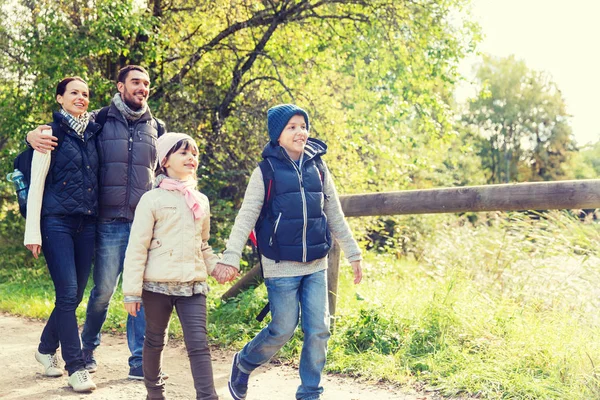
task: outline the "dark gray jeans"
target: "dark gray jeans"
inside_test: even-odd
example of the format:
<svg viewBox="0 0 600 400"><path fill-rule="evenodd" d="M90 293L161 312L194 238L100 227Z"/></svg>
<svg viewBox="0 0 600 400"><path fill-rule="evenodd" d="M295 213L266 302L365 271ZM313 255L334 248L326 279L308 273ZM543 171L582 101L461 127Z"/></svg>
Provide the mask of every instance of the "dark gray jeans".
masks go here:
<svg viewBox="0 0 600 400"><path fill-rule="evenodd" d="M148 394L148 399L165 399L165 382L160 378L163 349L167 342L168 328L171 315L174 307L180 320L190 363L196 391L196 399L209 400L218 400L214 385L210 351L207 338L206 319L206 297L200 294L189 297L165 295L144 290L142 296L146 321L146 329L143 350L143 365L144 379Z"/></svg>

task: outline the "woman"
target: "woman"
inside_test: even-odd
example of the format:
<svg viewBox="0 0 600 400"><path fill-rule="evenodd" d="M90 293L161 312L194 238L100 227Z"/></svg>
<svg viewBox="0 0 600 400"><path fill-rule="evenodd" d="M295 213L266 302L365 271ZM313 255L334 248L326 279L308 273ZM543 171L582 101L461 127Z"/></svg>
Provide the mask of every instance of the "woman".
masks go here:
<svg viewBox="0 0 600 400"><path fill-rule="evenodd" d="M55 306L44 328L35 357L44 367L44 376L62 376L63 372L59 367L56 352L60 345L69 376L68 383L76 392L90 391L97 388L85 367L78 330L76 310L81 301L90 272L94 250L96 217L98 206L98 158L95 136L100 130L100 126L90 121L87 111L89 103L89 90L87 84L81 77L65 77L56 87L56 100L61 106L60 110L54 113L50 130L45 130L46 134L64 137L52 154L35 151L32 159L31 179L27 205L27 216L24 243L36 259L43 249L49 272L55 287Z"/></svg>

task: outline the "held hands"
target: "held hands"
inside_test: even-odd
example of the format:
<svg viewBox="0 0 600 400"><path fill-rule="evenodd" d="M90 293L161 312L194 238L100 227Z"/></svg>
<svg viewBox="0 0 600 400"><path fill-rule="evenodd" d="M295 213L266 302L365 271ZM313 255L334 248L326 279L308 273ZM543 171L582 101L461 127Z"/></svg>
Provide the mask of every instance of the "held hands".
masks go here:
<svg viewBox="0 0 600 400"><path fill-rule="evenodd" d="M211 274L215 278L219 284L222 284L234 280L239 274L238 270L235 267L220 263L218 263L214 269Z"/></svg>
<svg viewBox="0 0 600 400"><path fill-rule="evenodd" d="M141 302L128 302L123 304L126 310L131 316L136 317L141 308Z"/></svg>
<svg viewBox="0 0 600 400"><path fill-rule="evenodd" d="M37 259L38 258L40 253L41 253L41 245L37 244L27 244L26 247L29 251L30 250L35 259Z"/></svg>
<svg viewBox="0 0 600 400"><path fill-rule="evenodd" d="M47 125L40 125L35 130L28 132L27 137L27 141L32 147L35 150L45 154L48 150L52 151L57 144L58 138L50 134L43 133L44 130L51 130L51 127Z"/></svg>
<svg viewBox="0 0 600 400"><path fill-rule="evenodd" d="M350 263L353 269L354 279L354 284L358 284L361 282L362 278L362 265L361 260L356 260L358 261L353 261Z"/></svg>

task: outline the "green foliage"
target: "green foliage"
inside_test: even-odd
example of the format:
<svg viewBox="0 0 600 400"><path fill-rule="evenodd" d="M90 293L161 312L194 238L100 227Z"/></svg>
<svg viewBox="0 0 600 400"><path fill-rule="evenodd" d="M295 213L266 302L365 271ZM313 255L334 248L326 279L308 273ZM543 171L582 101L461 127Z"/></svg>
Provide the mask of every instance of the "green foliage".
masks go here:
<svg viewBox="0 0 600 400"><path fill-rule="evenodd" d="M573 176L568 168L569 161L576 149L569 122L565 104L561 94L555 83L543 73L528 69L523 61L518 61L512 56L502 59L484 56L484 61L476 73L481 86L478 96L470 101L469 111L463 119L480 133L479 153L482 163L488 174L488 183L501 183L517 181L552 180L571 179Z"/></svg>

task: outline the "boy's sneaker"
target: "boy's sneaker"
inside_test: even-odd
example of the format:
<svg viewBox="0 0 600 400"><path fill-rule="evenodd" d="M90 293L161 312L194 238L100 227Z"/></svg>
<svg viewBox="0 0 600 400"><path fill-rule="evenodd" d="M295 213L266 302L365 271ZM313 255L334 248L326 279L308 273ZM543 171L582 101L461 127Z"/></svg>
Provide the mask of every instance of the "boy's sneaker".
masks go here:
<svg viewBox="0 0 600 400"><path fill-rule="evenodd" d="M58 377L63 375L63 370L59 366L58 358L56 354L43 354L36 350L35 357L37 361L43 365L44 369L44 375L50 377Z"/></svg>
<svg viewBox="0 0 600 400"><path fill-rule="evenodd" d="M136 367L130 367L128 378L128 379L137 380L143 380L144 378L143 368L141 364L140 366ZM162 372L161 371L160 376L163 380L167 380L169 378L168 374Z"/></svg>
<svg viewBox="0 0 600 400"><path fill-rule="evenodd" d="M96 386L91 377L89 373L86 369L82 369L75 372L69 377L68 382L69 386L71 386L75 392L86 392L91 391L96 389Z"/></svg>
<svg viewBox="0 0 600 400"><path fill-rule="evenodd" d="M229 376L228 386L230 393L234 400L242 400L246 398L248 383L249 374L242 371L238 366L238 353L236 353L233 358L230 377Z"/></svg>
<svg viewBox="0 0 600 400"><path fill-rule="evenodd" d="M90 373L93 373L97 371L98 366L93 354L93 350L82 349L82 354L85 365L85 369Z"/></svg>

